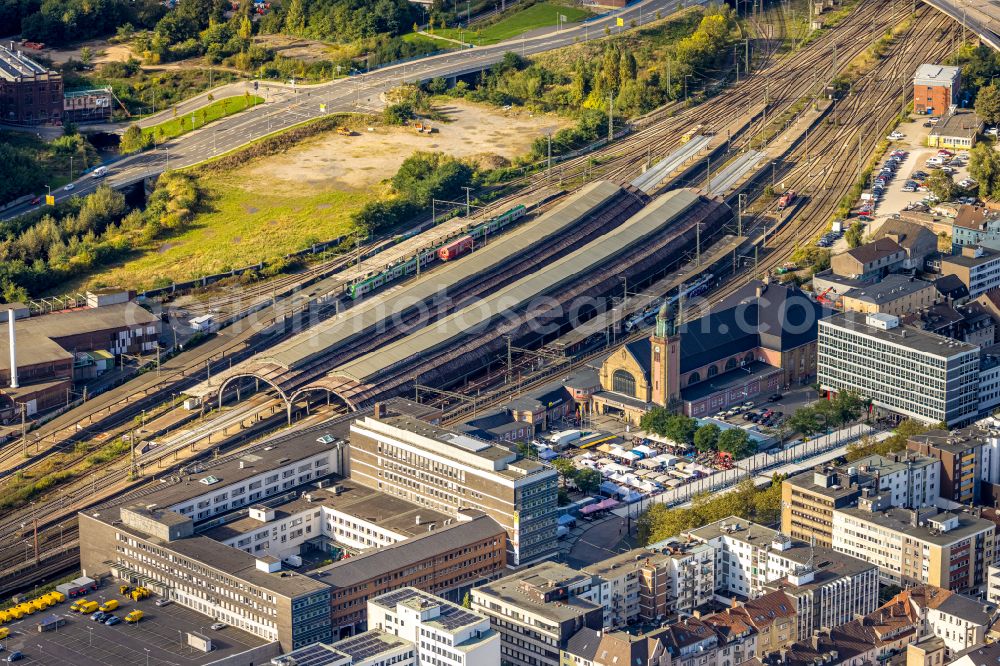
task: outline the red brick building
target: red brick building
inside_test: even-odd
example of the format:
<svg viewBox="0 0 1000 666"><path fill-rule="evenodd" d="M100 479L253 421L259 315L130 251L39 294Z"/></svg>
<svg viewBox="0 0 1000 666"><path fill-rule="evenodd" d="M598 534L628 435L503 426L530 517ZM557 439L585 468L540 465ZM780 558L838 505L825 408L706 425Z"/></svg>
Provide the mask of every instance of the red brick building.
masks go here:
<svg viewBox="0 0 1000 666"><path fill-rule="evenodd" d="M913 83L914 93L914 112L920 114L935 115L941 117L948 113L949 107L957 105L960 86L961 69L956 67L928 64L923 64L918 67L914 75Z"/></svg>
<svg viewBox="0 0 1000 666"><path fill-rule="evenodd" d="M52 124L61 124L63 112L63 80L60 74L45 67L24 56L22 52L14 49L12 43L10 49L0 45L0 122L23 125Z"/></svg>

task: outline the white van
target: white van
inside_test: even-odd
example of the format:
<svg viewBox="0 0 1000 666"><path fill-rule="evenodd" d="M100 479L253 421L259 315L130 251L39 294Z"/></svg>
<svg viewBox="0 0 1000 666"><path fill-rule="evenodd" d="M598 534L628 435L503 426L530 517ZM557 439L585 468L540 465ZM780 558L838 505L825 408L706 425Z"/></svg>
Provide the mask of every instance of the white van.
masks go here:
<svg viewBox="0 0 1000 666"><path fill-rule="evenodd" d="M93 179L100 178L105 176L108 172L108 168L105 166L100 166L95 169L92 174Z"/></svg>

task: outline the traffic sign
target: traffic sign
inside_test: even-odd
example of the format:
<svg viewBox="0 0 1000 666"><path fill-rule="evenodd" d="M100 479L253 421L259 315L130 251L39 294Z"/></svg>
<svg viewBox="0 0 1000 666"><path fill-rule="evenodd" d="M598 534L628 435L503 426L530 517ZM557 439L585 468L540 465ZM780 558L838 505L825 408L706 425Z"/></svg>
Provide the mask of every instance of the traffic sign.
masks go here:
<svg viewBox="0 0 1000 666"><path fill-rule="evenodd" d="M55 204L55 199L54 195L46 195L45 198L45 203L48 205L54 206Z"/></svg>
<svg viewBox="0 0 1000 666"><path fill-rule="evenodd" d="M624 20L621 16L616 19L616 25L622 27L624 26Z"/></svg>

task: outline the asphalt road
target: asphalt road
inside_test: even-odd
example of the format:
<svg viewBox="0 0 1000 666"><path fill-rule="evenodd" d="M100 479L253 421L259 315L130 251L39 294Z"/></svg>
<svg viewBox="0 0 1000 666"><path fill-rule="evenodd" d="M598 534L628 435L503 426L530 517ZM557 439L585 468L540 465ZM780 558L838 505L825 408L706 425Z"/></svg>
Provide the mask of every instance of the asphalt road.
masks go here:
<svg viewBox="0 0 1000 666"><path fill-rule="evenodd" d="M583 23L542 29L495 45L479 47L429 57L318 85L292 87L282 84L261 83L258 93L267 100L264 104L168 141L155 149L123 158L109 167L109 173L104 179L94 179L88 175L76 180L70 190L63 189L53 192L57 202L94 191L102 181L121 188L166 170L190 166L235 149L269 134L330 113L353 111L376 110L381 107L380 94L403 83L466 74L485 69L499 61L510 51L528 55L563 47L574 43L603 37L605 28L611 28L612 34L627 29L634 22L639 25L655 20L657 11L664 17L676 10L678 0L644 0L628 7ZM5 211L1 219L9 219L43 206L26 204ZM624 27L617 26L618 19L622 19Z"/></svg>

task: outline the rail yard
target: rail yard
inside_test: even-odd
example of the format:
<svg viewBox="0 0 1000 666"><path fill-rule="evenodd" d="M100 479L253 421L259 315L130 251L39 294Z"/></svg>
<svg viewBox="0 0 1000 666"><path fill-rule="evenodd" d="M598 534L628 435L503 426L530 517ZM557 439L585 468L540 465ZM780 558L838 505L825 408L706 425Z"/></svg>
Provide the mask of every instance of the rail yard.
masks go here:
<svg viewBox="0 0 1000 666"><path fill-rule="evenodd" d="M188 469L206 472L260 449L259 436L287 427L286 437L315 432L325 423L369 413L377 401L396 396L415 397L450 424L606 357L616 344L644 338L659 306L681 306L685 317L694 317L756 277L766 276L825 230L897 115L915 67L945 59L959 25L928 7L869 0L858 3L839 25L787 54L778 51L783 35L770 26L755 25L759 40L750 77L721 85L706 101L688 107L677 102L637 120L628 134L605 146L508 183L488 210L416 226L392 237L357 243L354 251L269 281L239 287L217 299L182 306L191 314L218 313L226 325L199 345L179 353L141 375L69 409L0 448L0 481L49 472L52 459L68 470L88 459L87 441L128 441L129 455L97 463L75 478L35 492L0 516L0 591L20 590L74 568L80 557L75 513L136 501L178 481ZM850 65L887 33L894 34L883 55L858 74ZM781 202L761 196L767 182L795 195ZM835 77L849 75L849 92L830 88Z"/></svg>

